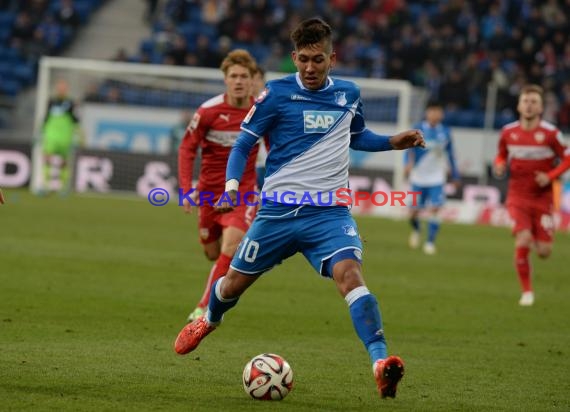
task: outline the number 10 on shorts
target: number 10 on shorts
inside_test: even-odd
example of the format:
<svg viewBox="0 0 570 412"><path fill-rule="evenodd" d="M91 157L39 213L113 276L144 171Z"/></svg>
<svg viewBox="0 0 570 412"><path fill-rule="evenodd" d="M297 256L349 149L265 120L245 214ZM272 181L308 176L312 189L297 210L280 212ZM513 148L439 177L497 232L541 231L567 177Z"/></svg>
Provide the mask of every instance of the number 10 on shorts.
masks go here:
<svg viewBox="0 0 570 412"><path fill-rule="evenodd" d="M253 263L255 261L259 248L259 243L253 240L251 240L246 236L242 241L241 248L238 257L240 259L242 259L249 263Z"/></svg>

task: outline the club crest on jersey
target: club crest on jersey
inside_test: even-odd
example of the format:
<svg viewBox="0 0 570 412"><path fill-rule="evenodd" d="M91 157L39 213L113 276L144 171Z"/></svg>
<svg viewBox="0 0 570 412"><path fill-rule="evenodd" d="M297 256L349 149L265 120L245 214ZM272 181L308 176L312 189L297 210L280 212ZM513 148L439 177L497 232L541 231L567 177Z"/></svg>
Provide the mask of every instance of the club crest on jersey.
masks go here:
<svg viewBox="0 0 570 412"><path fill-rule="evenodd" d="M338 105L343 106L345 106L347 103L345 92L337 91L339 92L335 92L335 101Z"/></svg>
<svg viewBox="0 0 570 412"><path fill-rule="evenodd" d="M343 226L344 233L349 236L357 236L357 234L356 230L353 226L349 225L344 225L346 226Z"/></svg>
<svg viewBox="0 0 570 412"><path fill-rule="evenodd" d="M541 143L544 142L545 138L545 134L542 132L536 132L534 135L534 137L537 143Z"/></svg>
<svg viewBox="0 0 570 412"><path fill-rule="evenodd" d="M342 115L344 113L340 111L303 111L304 125L304 133L327 133L330 129Z"/></svg>

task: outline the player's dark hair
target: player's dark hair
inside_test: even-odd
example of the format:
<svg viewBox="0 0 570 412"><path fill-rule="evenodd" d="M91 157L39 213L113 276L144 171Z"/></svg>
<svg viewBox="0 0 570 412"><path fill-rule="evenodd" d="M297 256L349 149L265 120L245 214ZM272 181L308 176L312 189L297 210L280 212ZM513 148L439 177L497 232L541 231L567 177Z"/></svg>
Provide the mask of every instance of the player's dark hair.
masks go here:
<svg viewBox="0 0 570 412"><path fill-rule="evenodd" d="M443 108L443 104L440 101L436 100L429 100L426 105L426 109L433 108Z"/></svg>
<svg viewBox="0 0 570 412"><path fill-rule="evenodd" d="M296 50L297 50L325 41L327 44L327 51L332 52L332 31L330 26L326 22L319 18L313 18L302 21L291 33L291 39Z"/></svg>
<svg viewBox="0 0 570 412"><path fill-rule="evenodd" d="M227 54L227 55L223 60L219 68L226 74L230 66L235 65L240 65L246 67L252 77L257 71L257 64L255 60L252 56L247 50L243 49L235 49Z"/></svg>

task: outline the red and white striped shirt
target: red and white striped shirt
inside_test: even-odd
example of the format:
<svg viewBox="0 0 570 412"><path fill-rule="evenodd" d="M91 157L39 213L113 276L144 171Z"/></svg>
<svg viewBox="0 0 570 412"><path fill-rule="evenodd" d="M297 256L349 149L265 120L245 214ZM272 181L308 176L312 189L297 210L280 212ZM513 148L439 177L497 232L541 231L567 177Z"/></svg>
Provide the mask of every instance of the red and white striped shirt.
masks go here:
<svg viewBox="0 0 570 412"><path fill-rule="evenodd" d="M225 192L226 167L230 151L240 132L241 123L249 111L250 107L244 108L239 108L229 105L226 101L227 96L223 93L204 102L198 109L189 125L179 148L179 186L186 192L192 188L192 184L194 164L198 148L202 148L200 172L197 189L202 192L206 191L215 193L216 199ZM256 144L249 156L240 186L240 190L247 191L253 190L256 180L255 164L258 148ZM253 98L250 103L253 105Z"/></svg>
<svg viewBox="0 0 570 412"><path fill-rule="evenodd" d="M503 127L500 137L498 151L495 163L500 164L510 163L510 172L507 203L514 202L527 202L535 200L539 202L552 202L552 185L542 188L535 182L535 173L539 171L547 173L552 181L570 167L570 149L565 146L560 130L550 123L542 120L537 127L531 130L522 129L520 122L516 121ZM561 159L562 163L555 168L555 159Z"/></svg>

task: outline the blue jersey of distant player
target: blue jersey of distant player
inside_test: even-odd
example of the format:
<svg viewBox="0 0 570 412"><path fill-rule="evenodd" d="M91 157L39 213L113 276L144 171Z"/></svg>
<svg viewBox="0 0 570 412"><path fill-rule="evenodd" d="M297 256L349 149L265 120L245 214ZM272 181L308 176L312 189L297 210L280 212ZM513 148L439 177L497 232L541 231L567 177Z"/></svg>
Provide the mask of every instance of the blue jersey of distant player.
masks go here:
<svg viewBox="0 0 570 412"><path fill-rule="evenodd" d="M431 126L426 120L415 125L415 129L422 130L426 144L426 148L418 147L410 148L405 153L405 163L413 162L413 167L410 173L409 180L412 186L411 190L422 192L419 198L420 208L427 200L434 206L440 206L445 202L444 186L446 182L448 169L450 170L453 180L460 179L455 160L451 133L449 128L441 123Z"/></svg>
<svg viewBox="0 0 570 412"><path fill-rule="evenodd" d="M257 137L268 136L270 149L266 162L266 171L263 190L269 197L278 203L326 205L336 202L335 191L348 186L349 149L351 134L361 133L365 128L359 89L353 82L329 78L325 87L317 91L304 89L297 73L278 80L268 82L265 89L242 124L242 130Z"/></svg>
<svg viewBox="0 0 570 412"><path fill-rule="evenodd" d="M415 185L422 186L433 186L446 184L448 167L454 179L459 179L459 174L456 165L453 148L451 133L449 128L441 123L432 127L426 120L415 125L414 128L422 130L426 144L426 148L418 147L410 148L405 153L406 164L412 161L414 165L410 175L410 182Z"/></svg>

